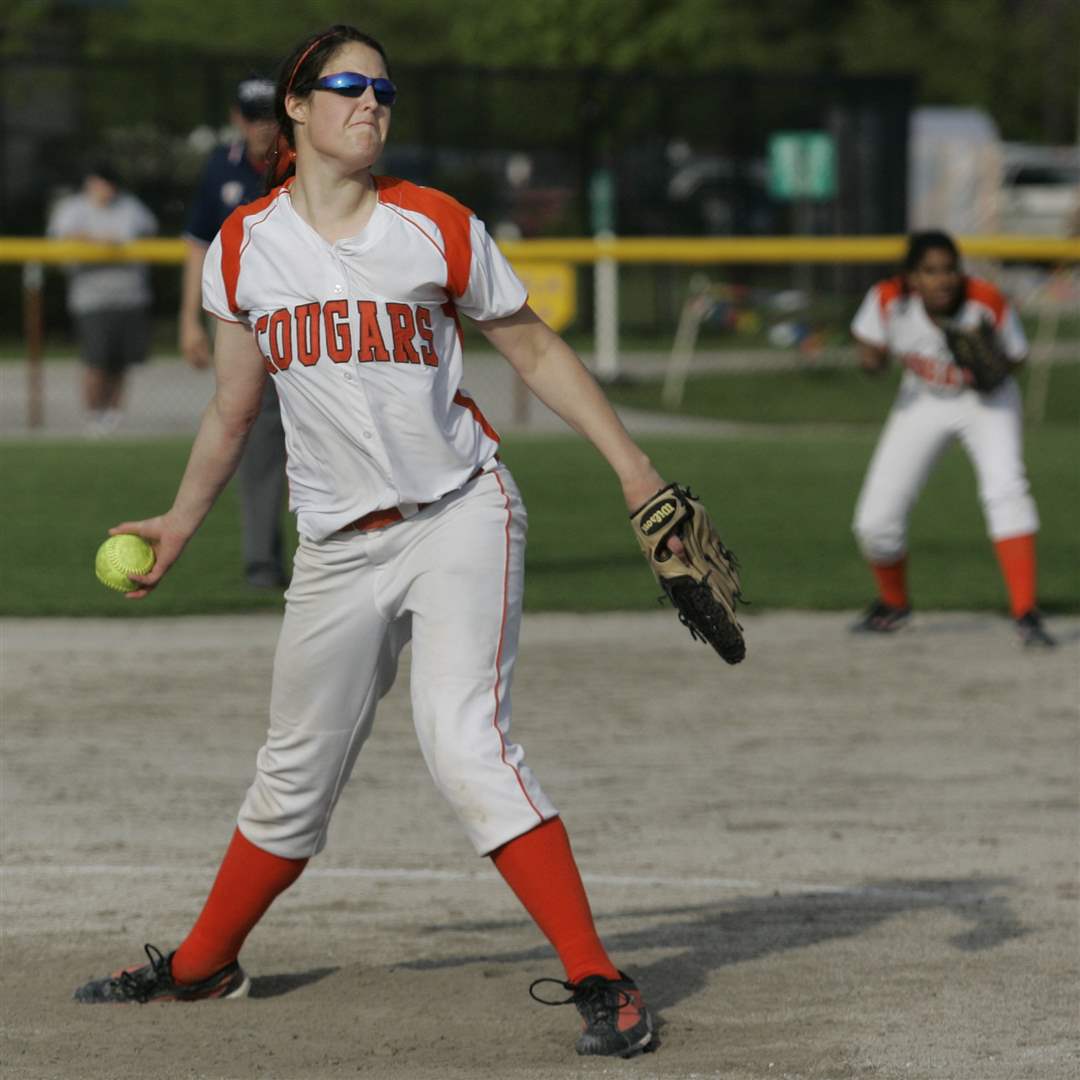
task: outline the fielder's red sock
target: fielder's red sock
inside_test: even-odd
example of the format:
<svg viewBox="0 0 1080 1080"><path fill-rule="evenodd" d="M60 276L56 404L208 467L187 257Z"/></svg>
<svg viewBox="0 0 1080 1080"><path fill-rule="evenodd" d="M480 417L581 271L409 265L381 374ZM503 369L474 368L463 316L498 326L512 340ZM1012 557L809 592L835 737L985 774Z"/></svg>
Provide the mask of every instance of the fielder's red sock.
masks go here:
<svg viewBox="0 0 1080 1080"><path fill-rule="evenodd" d="M308 859L287 859L272 854L254 845L237 829L234 833L206 903L192 930L172 958L172 974L178 983L195 983L209 977L236 959L245 939L276 897L297 879L307 863Z"/></svg>
<svg viewBox="0 0 1080 1080"><path fill-rule="evenodd" d="M1028 534L995 541L994 546L1009 596L1012 618L1019 618L1035 607L1037 566L1035 534Z"/></svg>
<svg viewBox="0 0 1080 1080"><path fill-rule="evenodd" d="M892 607L901 609L910 607L908 596L906 580L907 558L906 555L897 561L889 564L870 563L876 580L881 600Z"/></svg>
<svg viewBox="0 0 1080 1080"><path fill-rule="evenodd" d="M553 818L502 846L491 854L494 864L558 953L570 982L575 983L590 975L601 975L615 980L619 977L596 932L589 904L563 823L559 818Z"/></svg>

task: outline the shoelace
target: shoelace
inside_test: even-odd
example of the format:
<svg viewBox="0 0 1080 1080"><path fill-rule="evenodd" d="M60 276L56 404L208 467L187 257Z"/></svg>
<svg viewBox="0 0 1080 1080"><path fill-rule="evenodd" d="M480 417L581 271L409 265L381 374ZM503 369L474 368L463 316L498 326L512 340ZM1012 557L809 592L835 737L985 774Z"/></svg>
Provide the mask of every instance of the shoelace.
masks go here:
<svg viewBox="0 0 1080 1080"><path fill-rule="evenodd" d="M142 1003L147 1002L154 986L160 979L169 975L168 962L165 956L154 946L148 943L143 946L149 961L149 970L145 967L121 972L115 980L125 995Z"/></svg>
<svg viewBox="0 0 1080 1080"><path fill-rule="evenodd" d="M540 978L530 984L529 991L531 998L541 1004L551 1006L560 1006L572 1003L580 1007L588 1016L590 1024L597 1023L604 1023L614 1026L620 1009L632 1002L632 997L628 992L615 986L609 981L596 980L588 985L576 984L552 978ZM542 983L552 983L569 992L571 996L555 1002L539 996L535 992L535 988Z"/></svg>

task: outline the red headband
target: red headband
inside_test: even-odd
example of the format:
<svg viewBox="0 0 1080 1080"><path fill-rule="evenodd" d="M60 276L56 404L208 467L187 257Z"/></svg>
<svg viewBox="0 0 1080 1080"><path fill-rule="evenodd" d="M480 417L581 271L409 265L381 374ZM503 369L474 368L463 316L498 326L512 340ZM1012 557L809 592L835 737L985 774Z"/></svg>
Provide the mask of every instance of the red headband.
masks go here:
<svg viewBox="0 0 1080 1080"><path fill-rule="evenodd" d="M299 68L313 50L322 42L333 35L333 30L321 35L312 42L300 57L294 66L287 82L285 93L285 97L288 97L292 90L293 82L297 73Z"/></svg>

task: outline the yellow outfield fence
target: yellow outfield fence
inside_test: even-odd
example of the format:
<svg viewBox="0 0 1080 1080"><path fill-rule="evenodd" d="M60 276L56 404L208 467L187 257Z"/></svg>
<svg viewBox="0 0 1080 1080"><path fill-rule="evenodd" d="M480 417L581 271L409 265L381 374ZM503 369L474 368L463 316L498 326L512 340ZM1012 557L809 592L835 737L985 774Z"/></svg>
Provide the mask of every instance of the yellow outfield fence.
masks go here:
<svg viewBox="0 0 1080 1080"><path fill-rule="evenodd" d="M641 264L709 264L860 263L883 264L896 262L902 257L906 242L905 236L811 237L785 236L689 238L659 237L605 238L543 238L500 242L499 246L511 261L589 264L604 260ZM186 244L179 238L144 239L120 246L76 241L57 241L34 237L0 237L0 263L12 264L132 261L159 264L182 264ZM1058 263L1080 263L1080 238L1004 235L958 236L957 243L965 256L1006 261Z"/></svg>

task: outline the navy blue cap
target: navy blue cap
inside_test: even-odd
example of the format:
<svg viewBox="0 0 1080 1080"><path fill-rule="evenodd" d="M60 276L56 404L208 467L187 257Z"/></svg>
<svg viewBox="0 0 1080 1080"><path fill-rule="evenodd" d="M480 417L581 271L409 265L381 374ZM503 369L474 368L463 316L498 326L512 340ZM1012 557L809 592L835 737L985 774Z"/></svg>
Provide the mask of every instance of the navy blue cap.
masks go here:
<svg viewBox="0 0 1080 1080"><path fill-rule="evenodd" d="M260 77L251 77L239 82L236 91L235 102L241 113L248 120L273 119L275 85L268 79Z"/></svg>

